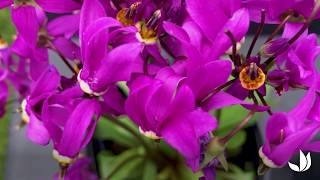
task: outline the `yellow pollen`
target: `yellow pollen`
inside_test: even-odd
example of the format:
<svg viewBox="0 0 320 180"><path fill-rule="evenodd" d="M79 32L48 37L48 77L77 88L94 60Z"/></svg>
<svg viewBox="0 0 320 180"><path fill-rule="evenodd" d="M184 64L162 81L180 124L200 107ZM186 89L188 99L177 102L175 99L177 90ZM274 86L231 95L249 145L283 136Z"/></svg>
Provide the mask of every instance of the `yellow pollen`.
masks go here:
<svg viewBox="0 0 320 180"><path fill-rule="evenodd" d="M120 22L125 26L129 26L134 25L134 21L132 19L126 18L126 14L128 10L128 8L124 8L122 9L118 12L116 17L119 22Z"/></svg>
<svg viewBox="0 0 320 180"><path fill-rule="evenodd" d="M253 79L252 80L249 73L248 73L250 66L251 65L247 66L240 71L239 77L242 87L248 90L254 90L260 88L265 82L266 77L264 73L261 68L257 67L257 77L256 77Z"/></svg>
<svg viewBox="0 0 320 180"><path fill-rule="evenodd" d="M118 21L122 23L125 26L129 26L134 25L134 21L133 18L137 8L138 8L141 3L141 1L139 1L134 3L128 8L124 8L122 9L118 12L116 17Z"/></svg>
<svg viewBox="0 0 320 180"><path fill-rule="evenodd" d="M137 29L138 27L138 32L137 32L136 36L139 41L142 42L146 44L152 44L156 43L157 39L157 31L153 30L154 29L149 29L144 22L140 22L136 24Z"/></svg>

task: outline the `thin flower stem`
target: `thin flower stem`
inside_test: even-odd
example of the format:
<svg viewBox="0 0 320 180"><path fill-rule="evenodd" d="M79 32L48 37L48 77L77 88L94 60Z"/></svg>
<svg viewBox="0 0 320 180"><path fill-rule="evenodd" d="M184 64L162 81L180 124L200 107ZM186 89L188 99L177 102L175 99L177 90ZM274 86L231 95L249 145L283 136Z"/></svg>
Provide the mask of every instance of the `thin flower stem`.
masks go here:
<svg viewBox="0 0 320 180"><path fill-rule="evenodd" d="M225 33L227 34L230 39L232 43L232 55L231 57L233 58L231 58L233 62L235 65L236 66L240 66L241 64L239 60L238 61L237 50L237 41L236 39L230 30L226 30Z"/></svg>
<svg viewBox="0 0 320 180"><path fill-rule="evenodd" d="M229 86L238 79L236 78L234 79L233 79L218 87L213 90L210 94L200 101L200 105L202 105L206 103L210 98L211 97L213 96L225 88Z"/></svg>
<svg viewBox="0 0 320 180"><path fill-rule="evenodd" d="M261 11L261 19L259 27L254 37L254 39L253 39L249 49L247 53L246 58L247 60L250 57L254 47L256 43L256 42L261 34L262 33L265 22L266 11L263 8Z"/></svg>
<svg viewBox="0 0 320 180"><path fill-rule="evenodd" d="M279 32L284 26L292 16L292 14L287 15L289 16L285 16L287 17L282 20L284 21L281 21L281 22L277 27L268 38L265 42L266 43L272 40Z"/></svg>
<svg viewBox="0 0 320 180"><path fill-rule="evenodd" d="M256 90L255 92L257 93L259 98L264 106L270 106L268 104L261 93L260 92ZM270 109L268 110L267 111L269 115L273 115L272 111Z"/></svg>
<svg viewBox="0 0 320 180"><path fill-rule="evenodd" d="M145 149L147 152L151 152L150 148L149 147L142 137L141 136L141 135L136 132L130 127L126 124L122 122L118 119L112 115L105 115L105 117L113 123L121 127L126 130L134 136L141 144Z"/></svg>
<svg viewBox="0 0 320 180"><path fill-rule="evenodd" d="M318 11L320 7L320 1L318 0L317 1L317 2L311 14L307 20L304 24L302 28L288 41L289 44L293 44L307 29L310 24L314 19L317 14Z"/></svg>
<svg viewBox="0 0 320 180"><path fill-rule="evenodd" d="M57 52L59 56L69 69L76 75L79 73L72 67L72 66L64 56L59 52Z"/></svg>
<svg viewBox="0 0 320 180"><path fill-rule="evenodd" d="M248 124L249 120L253 117L256 112L257 106L258 106L258 102L256 98L253 94L252 92L252 98L254 102L255 106L254 107L247 115L242 121L242 122L237 125L234 129L227 134L227 135L220 139L220 143L224 144L226 143L235 135Z"/></svg>
<svg viewBox="0 0 320 180"><path fill-rule="evenodd" d="M68 61L58 50L49 40L49 47L57 53L64 63L72 72L72 74L73 72L76 76L78 73L72 66Z"/></svg>
<svg viewBox="0 0 320 180"><path fill-rule="evenodd" d="M69 165L63 164L59 164L60 169L59 174L59 180L63 180L66 178L64 178L67 172Z"/></svg>
<svg viewBox="0 0 320 180"><path fill-rule="evenodd" d="M218 120L220 120L222 113L222 109L218 109L216 112L216 116Z"/></svg>

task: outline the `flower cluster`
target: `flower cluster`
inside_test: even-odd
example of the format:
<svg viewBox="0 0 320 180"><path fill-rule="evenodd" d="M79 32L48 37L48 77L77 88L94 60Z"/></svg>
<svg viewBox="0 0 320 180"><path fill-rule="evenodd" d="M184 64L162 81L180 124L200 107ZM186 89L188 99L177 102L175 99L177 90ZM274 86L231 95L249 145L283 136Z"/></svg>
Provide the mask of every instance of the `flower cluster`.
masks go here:
<svg viewBox="0 0 320 180"><path fill-rule="evenodd" d="M156 141L163 140L183 155L189 167L195 172L203 170L206 179L213 179L215 165L223 162L224 146L250 119L256 112L267 112L270 116L266 126L266 142L261 148L259 154L264 165L271 168L282 167L298 150L320 151L320 144L311 140L320 129L320 82L316 59L320 52L316 34L308 34L308 27L312 21L320 17L318 11L320 4L317 0L288 0L284 1L270 0L133 0L125 1L102 0L1 0L0 8L9 8L17 34L12 44L8 44L0 38L0 89L0 116L4 115L9 94L8 85L12 86L16 92L21 105L19 109L22 121L20 126L26 126L28 139L37 144L44 145L53 144L53 155L63 169L70 169L62 174L71 179L82 179L77 174L87 160L78 158L79 153L90 141L100 116L115 118L120 115L127 115L137 126L142 134ZM232 131L223 138L211 135L218 126L218 120L211 112L231 105L240 105L250 111L247 117ZM289 112L274 112L265 100L267 86L272 87L279 96L293 89L305 89L305 95L297 105ZM261 23L247 53L242 55L240 51L251 22ZM253 50L265 24L274 24L278 26L261 47L259 52L254 55ZM70 72L58 69L56 65L60 59ZM51 53L57 54L59 58L51 59ZM276 35L284 28L281 37ZM129 93L125 93L124 86L129 89Z"/></svg>

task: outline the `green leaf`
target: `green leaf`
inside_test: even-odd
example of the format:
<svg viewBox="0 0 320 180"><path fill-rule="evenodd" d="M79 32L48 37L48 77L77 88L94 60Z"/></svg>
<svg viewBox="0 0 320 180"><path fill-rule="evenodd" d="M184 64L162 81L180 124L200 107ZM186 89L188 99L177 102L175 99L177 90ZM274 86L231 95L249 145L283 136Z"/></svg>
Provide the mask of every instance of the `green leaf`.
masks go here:
<svg viewBox="0 0 320 180"><path fill-rule="evenodd" d="M138 145L136 144L139 144L135 138L126 130L116 125L105 118L101 118L96 128L95 133L95 138L103 140L110 140L127 147L134 147ZM120 118L119 119L119 120L125 123L129 126L131 127L138 132L137 127L136 127L132 124L128 118L124 117Z"/></svg>
<svg viewBox="0 0 320 180"><path fill-rule="evenodd" d="M203 176L202 172L200 171L196 173L193 173L189 167L187 167L185 163L180 163L182 164L179 164L178 168L180 177L177 179L186 180L197 180L202 176Z"/></svg>
<svg viewBox="0 0 320 180"><path fill-rule="evenodd" d="M245 109L241 106L237 105L238 106L225 107L227 108L222 109L221 116L219 120L219 126L218 131L225 132L227 132L241 122L245 116L246 116L249 111ZM254 117L249 121L253 122ZM221 132L220 134L222 134Z"/></svg>
<svg viewBox="0 0 320 180"><path fill-rule="evenodd" d="M168 156L173 159L177 158L178 155L179 157L179 155L176 150L171 147L166 143L164 141L160 141L160 143L156 144L160 149L163 152Z"/></svg>
<svg viewBox="0 0 320 180"><path fill-rule="evenodd" d="M230 169L231 170L227 172L223 171L217 171L217 179L220 180L237 180L241 179L250 180L254 180L255 178L255 172L253 171L245 171L240 168L237 166L233 164L229 164Z"/></svg>
<svg viewBox="0 0 320 180"><path fill-rule="evenodd" d="M172 168L171 170L170 166L168 166L164 168L157 176L157 180L166 180L170 179L170 175L172 174Z"/></svg>
<svg viewBox="0 0 320 180"><path fill-rule="evenodd" d="M245 143L247 135L245 131L243 130L242 130L238 132L235 136L231 138L227 144L227 149L229 150L233 150L241 148L241 146Z"/></svg>
<svg viewBox="0 0 320 180"><path fill-rule="evenodd" d="M13 38L13 37L15 34L15 29L12 23L9 10L8 8L7 8L0 11L0 20L1 24L0 29L0 34L8 43L12 42Z"/></svg>
<svg viewBox="0 0 320 180"><path fill-rule="evenodd" d="M143 156L142 156L144 151L140 148L134 148L126 151L118 155L113 155L112 152L108 151L104 151L98 154L99 169L103 178L107 178L111 180L117 180L130 179L130 176L132 176L132 172L141 170L141 168L136 168L143 163Z"/></svg>
<svg viewBox="0 0 320 180"><path fill-rule="evenodd" d="M8 147L9 131L9 125L11 117L12 105L8 105L6 108L6 112L5 116L0 119L0 157L0 180L3 180L4 178L4 173L6 165L6 160Z"/></svg>
<svg viewBox="0 0 320 180"><path fill-rule="evenodd" d="M146 160L144 164L143 175L143 180L155 180L157 175L157 167L154 162L150 161L151 160Z"/></svg>
<svg viewBox="0 0 320 180"><path fill-rule="evenodd" d="M221 164L225 171L228 171L228 167L229 169L228 164L228 163L224 154L219 154L221 155L217 156L217 158Z"/></svg>
<svg viewBox="0 0 320 180"><path fill-rule="evenodd" d="M129 92L129 89L125 81L121 81L117 83L118 86L125 94L126 95L128 96Z"/></svg>

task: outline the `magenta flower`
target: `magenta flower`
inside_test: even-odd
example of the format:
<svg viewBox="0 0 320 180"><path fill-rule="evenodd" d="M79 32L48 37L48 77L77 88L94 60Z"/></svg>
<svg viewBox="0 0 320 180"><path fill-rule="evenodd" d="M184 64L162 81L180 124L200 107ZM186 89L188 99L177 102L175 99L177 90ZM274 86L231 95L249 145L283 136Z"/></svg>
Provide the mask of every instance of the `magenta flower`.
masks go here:
<svg viewBox="0 0 320 180"><path fill-rule="evenodd" d="M266 142L261 148L259 154L263 161L263 163L269 167L274 168L281 167L285 165L295 153L299 152L299 150L308 150L319 151L319 147L314 145L311 141L319 130L320 126L319 119L319 99L316 94L316 87L319 82L319 79L316 79L301 101L291 111L287 113L281 112L274 113L269 119L267 123L266 130Z"/></svg>
<svg viewBox="0 0 320 180"><path fill-rule="evenodd" d="M217 127L217 123L214 117L195 106L195 98L191 89L182 83L183 77L175 75L170 68L163 68L157 75L155 79L145 76L140 76L130 83L130 93L126 103L126 111L131 119L140 127L140 131L147 136L153 139L158 139L162 138L181 153L186 159L188 164L194 171L198 170L200 161L200 137L211 131Z"/></svg>
<svg viewBox="0 0 320 180"><path fill-rule="evenodd" d="M71 93L75 96L81 92L78 86L68 91L63 94L57 95L52 96L45 101L44 106L42 112L42 116L44 124L48 131L51 139L53 143L53 156L60 164L64 165L68 165L72 163L74 159L78 156L79 152L88 144L93 134L97 121L99 118L100 112L98 103L94 100L87 99L83 100L79 99L73 99ZM68 102L64 101L68 100Z"/></svg>
<svg viewBox="0 0 320 180"><path fill-rule="evenodd" d="M27 137L33 142L37 144L46 145L49 143L50 137L48 132L46 128L44 127L42 117L42 108L43 104L47 97L57 92L58 88L60 84L60 75L54 67L50 66L47 70L42 73L40 77L36 81L32 83L31 88L31 93L26 99L22 101L21 106L21 111L22 123L27 125Z"/></svg>
<svg viewBox="0 0 320 180"><path fill-rule="evenodd" d="M108 29L112 27L118 27L122 25L113 18L105 17L105 12L101 4L97 0L93 1L85 1L81 11L80 37L83 68L81 70L78 76L78 80L83 91L89 94L97 95L101 95L105 93L110 85L119 81L129 80L131 73L139 63L138 59L142 46L138 43L130 43L118 46L107 52L106 51L108 47L109 38L108 33ZM88 16L88 13L93 13L92 15Z"/></svg>
<svg viewBox="0 0 320 180"><path fill-rule="evenodd" d="M279 66L275 70L271 71L268 77L269 81L274 85L277 90L279 94L288 91L289 87L293 87L294 88L303 86L306 87L311 87L314 77L317 76L316 59L320 52L320 48L318 45L317 38L315 34L311 34L309 35L304 35L299 38L299 40L284 53L277 57L276 62ZM284 37L290 36L290 33L286 33L291 31L287 30L284 35ZM286 28L294 28L289 26Z"/></svg>
<svg viewBox="0 0 320 180"><path fill-rule="evenodd" d="M60 53L71 60L80 58L79 47L74 43L70 39L74 33L78 31L79 21L79 15L68 15L59 17L46 24L46 20L44 12L41 10L32 6L26 5L22 5L20 6L12 8L12 15L13 21L17 29L18 33L17 38L12 47L12 51L20 56L30 60L30 72L32 79L36 79L48 65L48 47ZM68 23L70 21L73 23Z"/></svg>

